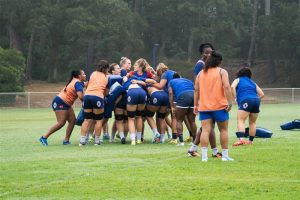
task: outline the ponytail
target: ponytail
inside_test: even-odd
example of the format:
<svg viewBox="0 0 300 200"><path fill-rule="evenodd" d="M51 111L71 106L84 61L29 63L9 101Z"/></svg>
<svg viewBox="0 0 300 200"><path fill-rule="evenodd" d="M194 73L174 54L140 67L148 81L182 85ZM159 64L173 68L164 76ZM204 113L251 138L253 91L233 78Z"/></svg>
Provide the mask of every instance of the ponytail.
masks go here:
<svg viewBox="0 0 300 200"><path fill-rule="evenodd" d="M73 78L79 78L80 73L81 75L81 70L75 70L71 71L71 73L70 78L65 87L64 89L65 93L68 85L69 85Z"/></svg>

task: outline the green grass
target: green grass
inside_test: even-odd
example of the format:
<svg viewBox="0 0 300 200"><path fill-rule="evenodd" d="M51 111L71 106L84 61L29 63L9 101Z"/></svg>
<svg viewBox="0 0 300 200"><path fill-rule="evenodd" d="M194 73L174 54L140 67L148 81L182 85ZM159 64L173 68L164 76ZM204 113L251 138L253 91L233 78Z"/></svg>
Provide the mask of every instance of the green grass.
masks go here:
<svg viewBox="0 0 300 200"><path fill-rule="evenodd" d="M255 139L255 146L249 147L229 148L229 154L236 160L232 162L223 162L210 158L208 163L202 163L199 158L189 158L185 156L189 146L181 147L165 144L144 144L133 147L129 145L113 144L106 143L100 147L88 146L82 148L78 147L79 133L79 126L74 129L70 146L61 146L65 129L60 130L48 139L49 147L43 147L37 139L54 123L55 119L53 112L48 109L0 109L0 156L1 160L0 173L0 199L190 199L300 199L300 131L280 131L280 124L300 117L300 106L287 104L267 105L263 104L261 110L258 125L272 130L274 134L271 139ZM230 128L230 145L235 141L236 109L231 111ZM149 140L151 134L147 128L147 135Z"/></svg>

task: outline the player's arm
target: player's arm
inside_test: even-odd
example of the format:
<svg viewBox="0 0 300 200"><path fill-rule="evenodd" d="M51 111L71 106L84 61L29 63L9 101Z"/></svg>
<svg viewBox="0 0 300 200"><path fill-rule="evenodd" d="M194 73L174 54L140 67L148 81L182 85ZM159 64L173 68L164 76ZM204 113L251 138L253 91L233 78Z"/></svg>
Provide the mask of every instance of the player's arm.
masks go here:
<svg viewBox="0 0 300 200"><path fill-rule="evenodd" d="M197 115L198 113L198 106L199 106L198 104L200 91L199 82L199 75L197 75L195 80L195 84L193 85L195 85L194 100L194 114Z"/></svg>
<svg viewBox="0 0 300 200"><path fill-rule="evenodd" d="M161 90L164 89L165 85L166 87L167 80L165 79L161 79L159 83L157 83L153 84L154 87Z"/></svg>
<svg viewBox="0 0 300 200"><path fill-rule="evenodd" d="M174 95L173 90L171 86L170 85L168 89L169 97L169 102L171 107L171 111L174 116L175 113L175 109L174 98L173 100Z"/></svg>
<svg viewBox="0 0 300 200"><path fill-rule="evenodd" d="M224 69L221 70L221 75L223 86L225 92L225 96L227 100L228 104L227 108L226 106L226 111L228 111L228 113L231 109L233 100L232 96L231 89L229 82L228 72Z"/></svg>
<svg viewBox="0 0 300 200"><path fill-rule="evenodd" d="M236 100L236 88L239 82L239 78L238 78L236 79L235 79L231 85L231 90L233 98Z"/></svg>
<svg viewBox="0 0 300 200"><path fill-rule="evenodd" d="M256 84L256 90L259 97L261 100L264 96L264 93L260 87Z"/></svg>
<svg viewBox="0 0 300 200"><path fill-rule="evenodd" d="M83 89L84 91L84 83L82 82L76 82L74 86L75 88L76 93L78 97L82 102L83 100L84 94Z"/></svg>

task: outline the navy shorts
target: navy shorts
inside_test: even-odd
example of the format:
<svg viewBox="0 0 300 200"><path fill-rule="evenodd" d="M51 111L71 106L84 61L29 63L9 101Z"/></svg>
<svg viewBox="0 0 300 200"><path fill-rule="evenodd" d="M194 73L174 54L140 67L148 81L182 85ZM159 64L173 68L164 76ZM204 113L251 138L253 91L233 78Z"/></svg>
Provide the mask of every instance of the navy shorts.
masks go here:
<svg viewBox="0 0 300 200"><path fill-rule="evenodd" d="M181 93L176 100L176 107L179 108L193 108L194 106L194 91L186 91L182 93Z"/></svg>
<svg viewBox="0 0 300 200"><path fill-rule="evenodd" d="M122 96L121 100L117 103L115 107L118 108L125 110L126 110L127 100L127 94L122 94Z"/></svg>
<svg viewBox="0 0 300 200"><path fill-rule="evenodd" d="M90 95L85 95L83 99L83 108L86 109L103 109L104 107L104 101L101 97Z"/></svg>
<svg viewBox="0 0 300 200"><path fill-rule="evenodd" d="M147 104L149 105L158 106L169 106L169 99L168 94L164 91L154 91L151 95L149 99L148 100Z"/></svg>
<svg viewBox="0 0 300 200"><path fill-rule="evenodd" d="M217 122L223 122L229 120L229 113L224 109L225 110L209 111L200 111L199 114L199 120L203 120L212 119Z"/></svg>
<svg viewBox="0 0 300 200"><path fill-rule="evenodd" d="M257 98L253 98L251 99L246 99L239 103L238 105L238 109L241 110L251 113L258 113L261 111L259 110L260 104L260 100Z"/></svg>
<svg viewBox="0 0 300 200"><path fill-rule="evenodd" d="M144 89L140 88L132 88L128 90L127 97L127 105L132 105L145 104L147 100L147 95Z"/></svg>
<svg viewBox="0 0 300 200"><path fill-rule="evenodd" d="M112 112L114 108L114 103L111 102L112 99L110 95L108 98L107 96L104 100L104 118L111 118L112 116Z"/></svg>
<svg viewBox="0 0 300 200"><path fill-rule="evenodd" d="M71 107L63 101L59 96L57 96L53 99L52 103L52 107L53 111L60 110L67 110Z"/></svg>

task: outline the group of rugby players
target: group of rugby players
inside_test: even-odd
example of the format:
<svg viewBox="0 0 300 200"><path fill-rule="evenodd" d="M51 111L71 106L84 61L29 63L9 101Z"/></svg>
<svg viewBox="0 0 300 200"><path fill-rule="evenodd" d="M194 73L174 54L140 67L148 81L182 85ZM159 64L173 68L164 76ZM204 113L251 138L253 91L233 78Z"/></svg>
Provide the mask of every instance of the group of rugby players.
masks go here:
<svg viewBox="0 0 300 200"><path fill-rule="evenodd" d="M252 144L255 133L255 123L259 110L260 100L263 96L263 92L251 79L251 72L249 68L244 68L239 71L240 76L233 82L234 93L230 88L227 70L220 68L222 57L208 42L199 46L201 58L196 64L194 69L195 81L180 77L178 73L168 68L165 64L159 63L155 71L143 57L135 62L131 72L131 60L125 57L121 58L120 65L116 63L109 64L106 60L99 60L96 69L91 75L88 82L84 82L86 78L83 70L72 71L70 80L58 95L53 99L52 106L58 122L50 128L47 133L40 137L40 141L44 146L48 145L47 138L53 133L61 128L68 122L65 138L63 144L68 146L72 131L76 122L76 118L72 106L77 98L83 101L83 120L81 127L79 146L87 145L92 132L95 146L101 144L100 137L103 127L107 125L108 119L112 117L113 110L115 120L113 124L113 131L110 140L114 141L116 131L122 144L126 144L126 140L130 137L131 145L143 144L145 121L149 124L152 131L152 143L165 143L165 135L168 131L167 126L171 127L172 135L168 142L184 147L183 134L183 122L185 122L190 136L188 140L192 141L192 145L188 152L189 156L198 157L197 148L201 143L202 162L208 161L207 148L209 140L213 152L212 156L227 161L232 161L228 154L228 113L232 107L233 97L236 97L239 106L238 117L238 130L237 134L240 139L233 146ZM243 139L244 129L244 122L249 116L250 132L250 138L248 142ZM222 148L222 153L218 152L214 129L215 122L217 123L220 133L220 141ZM198 113L202 128L197 131L195 119Z"/></svg>

